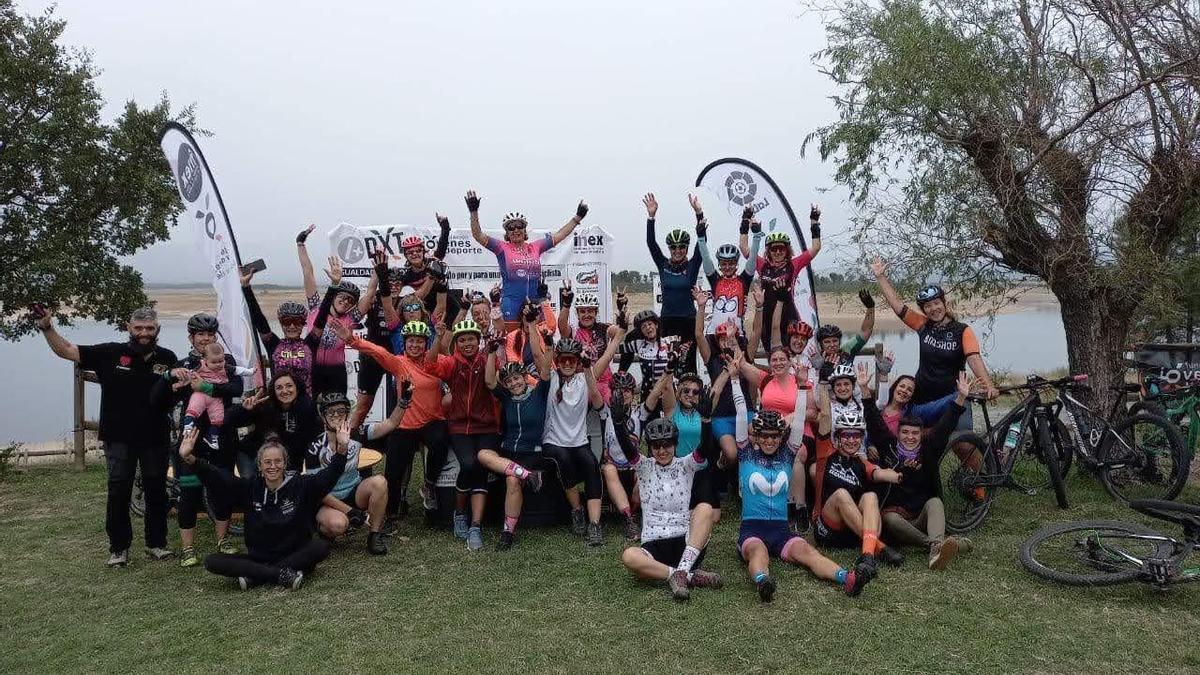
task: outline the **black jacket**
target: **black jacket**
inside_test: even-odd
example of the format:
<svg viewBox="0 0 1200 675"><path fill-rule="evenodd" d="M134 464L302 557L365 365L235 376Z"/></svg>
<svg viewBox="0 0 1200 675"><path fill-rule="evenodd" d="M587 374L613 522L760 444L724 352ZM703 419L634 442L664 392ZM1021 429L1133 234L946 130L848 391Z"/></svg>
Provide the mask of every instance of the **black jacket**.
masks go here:
<svg viewBox="0 0 1200 675"><path fill-rule="evenodd" d="M906 463L901 463L896 447L896 438L887 427L874 398L863 397L863 406L868 435L879 453L879 466L896 470L903 475L902 483L888 486L881 499L881 508L902 509L909 517L917 515L928 499L941 495L941 486L939 466L949 442L949 438L965 408L952 401L936 424L923 437L917 459Z"/></svg>
<svg viewBox="0 0 1200 675"><path fill-rule="evenodd" d="M254 454L262 443L267 433L276 433L287 450L289 469L299 470L303 467L311 444L325 428L310 397L301 392L289 410L278 409L273 403L263 402L257 409L248 411L240 405L228 407L226 411L226 426L232 429L249 427L249 432L238 441L238 447L248 454Z"/></svg>

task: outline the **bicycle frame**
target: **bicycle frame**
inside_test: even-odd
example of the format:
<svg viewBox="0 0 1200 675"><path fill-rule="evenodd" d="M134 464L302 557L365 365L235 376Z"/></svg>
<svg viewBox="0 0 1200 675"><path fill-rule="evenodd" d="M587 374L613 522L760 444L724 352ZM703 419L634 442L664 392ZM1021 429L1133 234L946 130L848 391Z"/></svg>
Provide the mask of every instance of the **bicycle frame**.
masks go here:
<svg viewBox="0 0 1200 675"><path fill-rule="evenodd" d="M1041 401L1037 390L1033 390L997 422L992 423L986 400L972 399L980 404L986 431L987 450L1000 459L1000 450L1003 446L1008 430L1015 421L1020 417L1020 426L1016 445L1003 459L1003 463L998 465L999 473L993 476L980 474L970 483L974 486L987 488L1008 487L1029 493L1029 490L1013 482L1012 475L1015 464L1028 432L1033 428L1035 416L1042 410L1047 412L1048 417L1056 416L1057 412L1053 404L1046 404Z"/></svg>
<svg viewBox="0 0 1200 675"><path fill-rule="evenodd" d="M1200 542L1192 536L1182 541L1163 535L1157 535L1129 533L1119 538L1155 542L1170 543L1174 549L1172 555L1165 559L1151 558L1144 559L1131 555L1122 549L1105 545L1100 536L1094 534L1090 539L1104 552L1140 568L1144 577L1143 581L1159 586L1181 583L1188 583L1200 580L1200 565L1181 569L1180 563L1194 551L1200 551Z"/></svg>

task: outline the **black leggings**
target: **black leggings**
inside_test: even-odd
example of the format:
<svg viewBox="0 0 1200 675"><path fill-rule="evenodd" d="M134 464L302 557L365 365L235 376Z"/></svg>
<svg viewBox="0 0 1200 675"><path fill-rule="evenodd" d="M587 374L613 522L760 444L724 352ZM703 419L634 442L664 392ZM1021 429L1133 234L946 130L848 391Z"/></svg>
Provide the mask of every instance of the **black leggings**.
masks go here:
<svg viewBox="0 0 1200 675"><path fill-rule="evenodd" d="M663 337L677 336L681 342L690 342L691 344L684 358L683 364L683 370L693 374L697 372L697 348L695 336L695 316L690 317L661 317L661 328Z"/></svg>
<svg viewBox="0 0 1200 675"><path fill-rule="evenodd" d="M497 452L499 448L499 438L497 434L484 433L482 434L450 434L449 440L459 465L459 470L456 482L456 490L461 493L486 493L487 470L477 459L480 450L489 449Z"/></svg>
<svg viewBox="0 0 1200 675"><path fill-rule="evenodd" d="M424 481L427 486L434 487L445 464L449 450L449 437L447 423L443 420L435 420L418 429L400 429L393 431L388 440L386 454L385 476L388 486L388 501L386 514L396 516L403 493L402 488L403 478L411 464L420 444L424 444L428 451L425 462Z"/></svg>
<svg viewBox="0 0 1200 675"><path fill-rule="evenodd" d="M256 583L276 583L281 569L288 568L306 573L310 573L318 563L325 559L329 553L329 544L318 537L309 541L293 552L277 560L265 561L257 559L251 554L230 554L216 553L205 556L204 566L211 573L229 577L245 577Z"/></svg>
<svg viewBox="0 0 1200 675"><path fill-rule="evenodd" d="M599 462L593 453L590 444L571 447L542 444L543 456L555 465L560 481L565 489L571 489L580 482L584 482L584 493L587 500L600 499L602 492L602 481Z"/></svg>
<svg viewBox="0 0 1200 675"><path fill-rule="evenodd" d="M207 506L210 513L215 520L226 521L230 519L232 508L230 497L225 490L208 490L205 496L205 490L195 472L194 466L180 460L175 464L180 490L180 497L177 508L177 520L180 529L193 529L196 525L198 512L206 506L205 497L207 495ZM232 467L213 459L212 463L232 471Z"/></svg>

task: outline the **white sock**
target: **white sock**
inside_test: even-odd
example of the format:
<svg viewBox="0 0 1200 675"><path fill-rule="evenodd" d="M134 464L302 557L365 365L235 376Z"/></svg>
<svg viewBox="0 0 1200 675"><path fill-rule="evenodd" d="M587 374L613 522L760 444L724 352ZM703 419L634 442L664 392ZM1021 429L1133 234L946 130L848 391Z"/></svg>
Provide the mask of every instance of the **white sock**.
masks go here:
<svg viewBox="0 0 1200 675"><path fill-rule="evenodd" d="M678 569L682 569L690 575L692 567L695 563L701 552L696 548L690 545L687 545L678 566Z"/></svg>

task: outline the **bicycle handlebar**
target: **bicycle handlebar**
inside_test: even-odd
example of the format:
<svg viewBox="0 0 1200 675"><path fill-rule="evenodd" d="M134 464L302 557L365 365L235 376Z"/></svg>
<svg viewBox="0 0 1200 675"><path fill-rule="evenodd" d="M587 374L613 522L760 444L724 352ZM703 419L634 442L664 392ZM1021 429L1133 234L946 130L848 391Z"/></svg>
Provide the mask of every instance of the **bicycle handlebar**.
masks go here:
<svg viewBox="0 0 1200 675"><path fill-rule="evenodd" d="M1089 374L1078 374L1052 380L1047 380L1037 375L1029 375L1026 383L997 388L998 393L1008 393L1016 391L1031 391L1051 387L1060 388L1068 386L1078 385L1088 382ZM987 400L986 396L976 395L969 395L968 400L979 402L983 402Z"/></svg>

